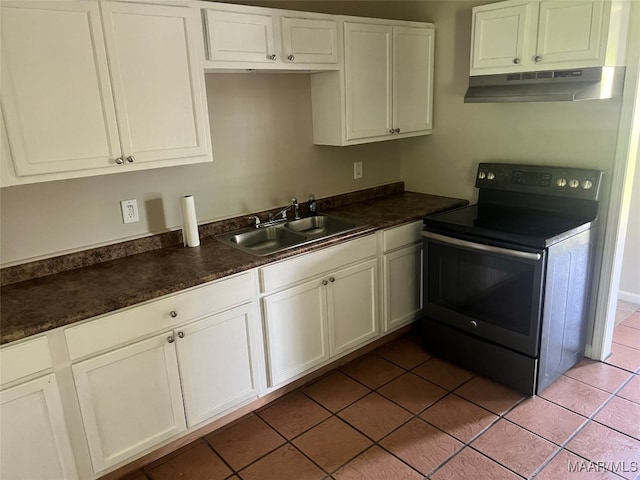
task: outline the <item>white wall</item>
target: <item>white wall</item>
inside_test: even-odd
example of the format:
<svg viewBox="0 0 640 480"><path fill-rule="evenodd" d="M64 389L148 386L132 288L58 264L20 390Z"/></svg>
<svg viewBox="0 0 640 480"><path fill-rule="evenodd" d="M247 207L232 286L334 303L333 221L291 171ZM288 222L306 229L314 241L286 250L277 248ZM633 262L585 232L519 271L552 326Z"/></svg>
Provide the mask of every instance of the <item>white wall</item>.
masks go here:
<svg viewBox="0 0 640 480"><path fill-rule="evenodd" d="M245 214L287 204L294 195L304 202L310 193L323 197L400 180L399 142L388 142L343 148L313 145L309 74L206 74L206 80L214 158L214 163L152 170L4 188L0 190L1 204L0 256L4 266L173 229L180 227L179 197L184 194L194 194L199 223ZM127 225L122 223L119 200L138 199L141 222ZM353 180L353 161L363 161L364 173L363 179Z"/></svg>
<svg viewBox="0 0 640 480"><path fill-rule="evenodd" d="M629 214L621 272L619 297L624 300L630 301L640 304L640 165L636 156L636 165ZM637 151L640 152L640 144Z"/></svg>

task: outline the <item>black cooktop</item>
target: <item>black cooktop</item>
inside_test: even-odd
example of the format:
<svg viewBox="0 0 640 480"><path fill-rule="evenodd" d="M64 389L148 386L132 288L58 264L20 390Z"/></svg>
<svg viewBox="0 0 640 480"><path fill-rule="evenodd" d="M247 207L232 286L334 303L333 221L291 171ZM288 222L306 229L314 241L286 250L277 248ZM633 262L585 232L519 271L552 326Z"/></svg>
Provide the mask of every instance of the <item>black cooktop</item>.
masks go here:
<svg viewBox="0 0 640 480"><path fill-rule="evenodd" d="M426 217L424 221L426 229L437 231L441 233L456 233L536 248L545 248L557 242L581 232L591 227L594 222L594 218L589 218L546 211L490 205L477 204Z"/></svg>
<svg viewBox="0 0 640 480"><path fill-rule="evenodd" d="M561 167L492 163L480 163L475 186L479 188L479 196L477 204L430 216L423 219L426 229L445 234L450 233L542 249L592 227L596 221L598 206L598 199L603 172L598 170Z"/></svg>

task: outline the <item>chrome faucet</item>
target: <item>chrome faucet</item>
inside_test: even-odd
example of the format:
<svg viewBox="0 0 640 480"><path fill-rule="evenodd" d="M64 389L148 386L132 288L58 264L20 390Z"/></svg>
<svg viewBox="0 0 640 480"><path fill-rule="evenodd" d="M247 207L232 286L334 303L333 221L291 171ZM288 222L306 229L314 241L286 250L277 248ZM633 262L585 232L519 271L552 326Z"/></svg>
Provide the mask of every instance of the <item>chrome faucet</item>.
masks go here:
<svg viewBox="0 0 640 480"><path fill-rule="evenodd" d="M268 220L265 222L260 222L259 218L255 217L255 225L258 229L258 227L266 227L281 223L288 220L287 213L292 207L294 210L294 216L295 220L300 219L299 212L299 206L298 201L296 197L291 200L292 204L284 208L280 211L274 214L272 213L268 213Z"/></svg>
<svg viewBox="0 0 640 480"><path fill-rule="evenodd" d="M299 206L296 196L291 200L292 204L286 207L280 211L274 214L269 214L269 221L277 221L280 216L282 221L287 219L287 212L292 208L294 208L294 215L295 219L299 219Z"/></svg>

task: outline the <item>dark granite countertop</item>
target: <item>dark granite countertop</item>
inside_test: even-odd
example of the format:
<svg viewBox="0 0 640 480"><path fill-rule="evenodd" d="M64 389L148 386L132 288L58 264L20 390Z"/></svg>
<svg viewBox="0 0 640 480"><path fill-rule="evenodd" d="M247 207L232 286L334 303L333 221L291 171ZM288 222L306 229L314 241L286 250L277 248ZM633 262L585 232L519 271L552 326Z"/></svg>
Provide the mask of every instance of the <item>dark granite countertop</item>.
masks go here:
<svg viewBox="0 0 640 480"><path fill-rule="evenodd" d="M421 219L427 215L468 204L466 200L408 192L403 192L382 197L363 200L338 206L329 202L319 203L320 212L359 219L369 225L360 230L267 256L258 257L223 244L209 235L201 236L201 246L187 249L181 245L173 245L40 277L5 285L1 288L0 345L126 307L302 253L322 248L368 234L374 231Z"/></svg>

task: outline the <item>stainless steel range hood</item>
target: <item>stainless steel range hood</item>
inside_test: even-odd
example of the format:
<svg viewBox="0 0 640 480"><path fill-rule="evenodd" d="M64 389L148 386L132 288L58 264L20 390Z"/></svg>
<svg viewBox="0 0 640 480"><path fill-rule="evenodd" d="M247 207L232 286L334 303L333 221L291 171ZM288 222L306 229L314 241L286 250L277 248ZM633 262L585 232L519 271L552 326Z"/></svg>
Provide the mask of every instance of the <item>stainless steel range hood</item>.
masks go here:
<svg viewBox="0 0 640 480"><path fill-rule="evenodd" d="M625 67L591 67L578 69L515 73L491 75L471 76L469 80L469 87L464 98L464 103L544 102L571 101L614 98L621 95L624 79Z"/></svg>

